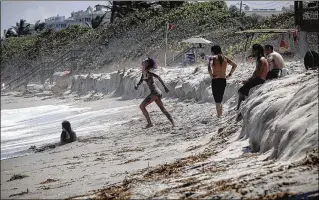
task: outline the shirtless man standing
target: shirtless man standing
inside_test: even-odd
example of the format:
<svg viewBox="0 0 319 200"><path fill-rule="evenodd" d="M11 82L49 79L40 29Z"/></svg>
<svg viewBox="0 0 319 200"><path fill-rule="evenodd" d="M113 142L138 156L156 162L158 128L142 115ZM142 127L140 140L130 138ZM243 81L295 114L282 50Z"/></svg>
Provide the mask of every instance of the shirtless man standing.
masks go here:
<svg viewBox="0 0 319 200"><path fill-rule="evenodd" d="M211 51L213 55L214 56L210 58L208 66L208 71L210 76L212 80L211 83L212 91L214 98L218 117L222 116L222 102L224 93L226 86L226 78L229 78L234 72L237 66L234 62L223 55L220 46L216 45L212 46ZM233 67L230 72L226 77L226 69L228 63L229 64Z"/></svg>
<svg viewBox="0 0 319 200"><path fill-rule="evenodd" d="M270 79L279 78L281 75L283 67L284 69L285 67L285 63L283 57L277 52L273 50L273 46L271 45L265 45L265 52L269 66L269 71L266 78L267 80Z"/></svg>
<svg viewBox="0 0 319 200"><path fill-rule="evenodd" d="M256 67L252 77L247 80L244 80L243 83L244 84L239 90L239 97L238 101L237 110L239 110L241 102L248 96L250 89L265 82L268 71L268 63L265 57L264 52L264 48L259 44L254 44L252 47L252 55L257 58L256 63Z"/></svg>

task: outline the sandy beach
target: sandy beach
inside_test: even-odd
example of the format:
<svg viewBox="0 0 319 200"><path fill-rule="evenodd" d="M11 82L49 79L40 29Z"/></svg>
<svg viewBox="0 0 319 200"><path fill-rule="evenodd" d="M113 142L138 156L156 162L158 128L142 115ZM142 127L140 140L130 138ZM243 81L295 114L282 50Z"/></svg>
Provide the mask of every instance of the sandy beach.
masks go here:
<svg viewBox="0 0 319 200"><path fill-rule="evenodd" d="M127 104L135 105L133 108L111 116L114 122L119 122L119 124L113 124L109 128L106 124L104 130L96 130L92 129L89 136L79 136L79 141L44 152L2 161L2 183L7 184L2 189L2 194L5 199L16 192L29 190L29 193L20 198L36 198L44 195L48 198L64 198L78 195L78 191L85 193L122 180L129 174L140 169L145 169L175 160L193 154L195 151L186 151L191 147L196 147L204 144L209 137L209 133L216 128L211 121L212 115L212 106L209 104L196 105L174 101L168 101L167 106L169 111L180 114L175 116L177 123L176 127L172 128L168 121L155 104L150 106L150 112L155 126L150 129L142 129L146 122L142 116L138 107L140 100L127 102L106 99L97 101L82 103L78 103L78 106L89 106L96 110L100 109L111 102L113 106L117 103L122 105ZM7 182L14 173L28 174L28 178ZM187 119L181 119L189 112L194 112L193 109L197 110L198 114ZM57 180L49 184L40 184L48 179ZM201 111L204 107L207 111L207 115L202 115ZM39 105L36 100L32 97L33 106ZM30 188L30 177L35 185ZM57 104L66 103L66 101L58 101ZM201 123L202 127L198 126L193 123ZM57 137L61 133L57 129ZM101 124L103 124L103 120L99 119ZM17 97L11 97L18 101ZM10 108L14 107L13 102ZM207 123L211 124L208 128ZM76 126L73 130L77 131ZM87 126L91 126L88 122Z"/></svg>
<svg viewBox="0 0 319 200"><path fill-rule="evenodd" d="M77 133L79 141L37 153L1 160L1 198L22 199L36 198L55 199L78 198L221 198L262 198L266 199L291 195L318 196L318 151L314 148L319 139L312 133L318 133L317 125L313 124L318 115L307 119L312 125L308 127L310 139L315 142L304 141L302 150L291 153L291 149L279 148L278 155L274 155L274 148L263 144L272 138L266 133L260 133L259 144L261 148L258 152L252 150L250 131L257 131L248 121L258 120L259 112L268 113L269 102L282 102L276 95L269 95L269 91L277 89L288 103L292 97L286 94L289 90L292 96L300 91L301 83L307 84L311 89L311 84L318 84L315 73L306 75L301 71L290 77L273 82L256 90L258 97L248 99L243 105L242 112L245 119L237 123L235 119L238 113L235 109L236 95L228 96L224 106L224 118L217 118L214 104L209 101L199 102L187 96L197 96L196 91L185 92L185 99L169 97L182 94L178 92L179 86L168 77L164 78L175 93L168 93L163 101L167 109L176 121L176 127L172 128L165 116L155 104L151 104L148 108L154 127L147 129L142 128L147 124L138 107L144 94L139 91L131 95L125 87L121 87L122 97L110 97L105 94L99 99L92 99L90 95L74 95L75 92L62 98L46 95L39 97L33 93L27 98L17 93L11 93L1 97L2 110L19 109L43 106L58 106L67 105L73 108L84 108L79 111L68 111L73 130ZM179 80L183 80L180 91L186 91L189 83L184 80L189 80L194 88L202 89L195 84L203 84L204 71L193 75L192 70L184 69L185 78L181 73ZM270 113L274 117L261 116L260 120L267 120L263 123L270 125L264 130L271 130L272 118L279 120L283 119L281 112L289 116L284 104L278 113ZM53 141L59 140L62 118L52 127ZM313 104L318 96L296 106L311 105L318 108L318 104ZM24 175L26 177L9 181L14 175ZM172 77L178 72L167 70L166 75ZM123 79L133 77L134 71L124 75ZM237 88L228 86L229 94ZM256 104L258 98L262 98L266 101ZM249 112L255 108L260 110L254 114ZM212 98L208 95L197 99ZM49 125L38 124L43 128ZM298 133L305 131L298 128ZM306 113L315 111L307 109ZM290 142L286 144L295 148ZM286 87L280 81L286 82ZM295 123L294 119L288 123ZM190 74L193 78L187 79ZM307 90L317 92L315 89ZM196 76L199 81L195 81Z"/></svg>
<svg viewBox="0 0 319 200"><path fill-rule="evenodd" d="M280 200L319 199L319 144L318 57L318 1L245 2L223 1L90 1L33 2L5 1L0 3L2 8L1 61L1 199L90 199L94 200L133 199L237 199ZM146 107L152 123L145 111Z"/></svg>

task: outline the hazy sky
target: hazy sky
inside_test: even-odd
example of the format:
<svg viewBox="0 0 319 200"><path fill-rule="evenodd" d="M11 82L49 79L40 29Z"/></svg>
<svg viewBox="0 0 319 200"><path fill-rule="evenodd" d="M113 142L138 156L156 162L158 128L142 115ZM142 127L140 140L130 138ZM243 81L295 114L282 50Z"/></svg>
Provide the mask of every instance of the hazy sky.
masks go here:
<svg viewBox="0 0 319 200"><path fill-rule="evenodd" d="M25 19L28 23L33 23L38 20L43 20L46 18L58 15L63 16L70 17L72 11L85 10L89 6L93 7L98 4L106 4L106 1L1 1L1 36L3 36L4 30L9 28L21 19ZM243 1L243 4L247 4L251 8L274 8L281 9L282 6L286 5L293 4L293 1ZM239 3L241 1L227 1L228 5Z"/></svg>

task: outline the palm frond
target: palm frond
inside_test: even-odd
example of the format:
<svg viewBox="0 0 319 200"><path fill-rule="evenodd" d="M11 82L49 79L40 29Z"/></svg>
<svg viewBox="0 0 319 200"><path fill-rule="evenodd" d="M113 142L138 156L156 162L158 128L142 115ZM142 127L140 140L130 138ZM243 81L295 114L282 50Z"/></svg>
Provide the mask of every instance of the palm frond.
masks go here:
<svg viewBox="0 0 319 200"><path fill-rule="evenodd" d="M85 22L88 27L91 28L93 27L91 25L92 23L93 18L91 21L91 24L87 22Z"/></svg>

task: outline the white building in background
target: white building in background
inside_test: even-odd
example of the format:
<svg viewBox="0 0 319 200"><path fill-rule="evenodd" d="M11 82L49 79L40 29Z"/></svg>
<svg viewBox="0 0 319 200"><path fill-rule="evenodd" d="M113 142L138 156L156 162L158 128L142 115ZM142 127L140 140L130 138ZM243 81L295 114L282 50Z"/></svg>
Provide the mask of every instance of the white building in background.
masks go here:
<svg viewBox="0 0 319 200"><path fill-rule="evenodd" d="M87 26L86 22L90 24L92 19L97 17L98 16L102 17L106 12L108 12L107 13L103 21L107 23L110 19L111 13L110 11L104 11L102 10L102 6L96 6L96 10L94 10L93 10L92 6L88 7L86 11L80 10L82 11L73 12L71 13L71 17L67 18L64 17L66 16L59 16L59 15L45 19L46 27L47 28L51 28L56 30L60 30L72 25L79 25L83 27L87 27Z"/></svg>
<svg viewBox="0 0 319 200"><path fill-rule="evenodd" d="M273 15L278 15L284 13L284 11L280 10L281 11L274 9L253 9L251 10L243 10L244 13L248 16L249 16L255 13L255 14L259 15L263 17L271 17Z"/></svg>
<svg viewBox="0 0 319 200"><path fill-rule="evenodd" d="M71 20L73 21L67 20L66 21L65 16L60 16L59 15L45 19L46 27L46 28L51 29L60 30L66 28L71 25L75 25L76 24L75 21Z"/></svg>
<svg viewBox="0 0 319 200"><path fill-rule="evenodd" d="M289 5L289 7L284 7L286 6L282 7L282 11L287 12L294 11L294 5Z"/></svg>

